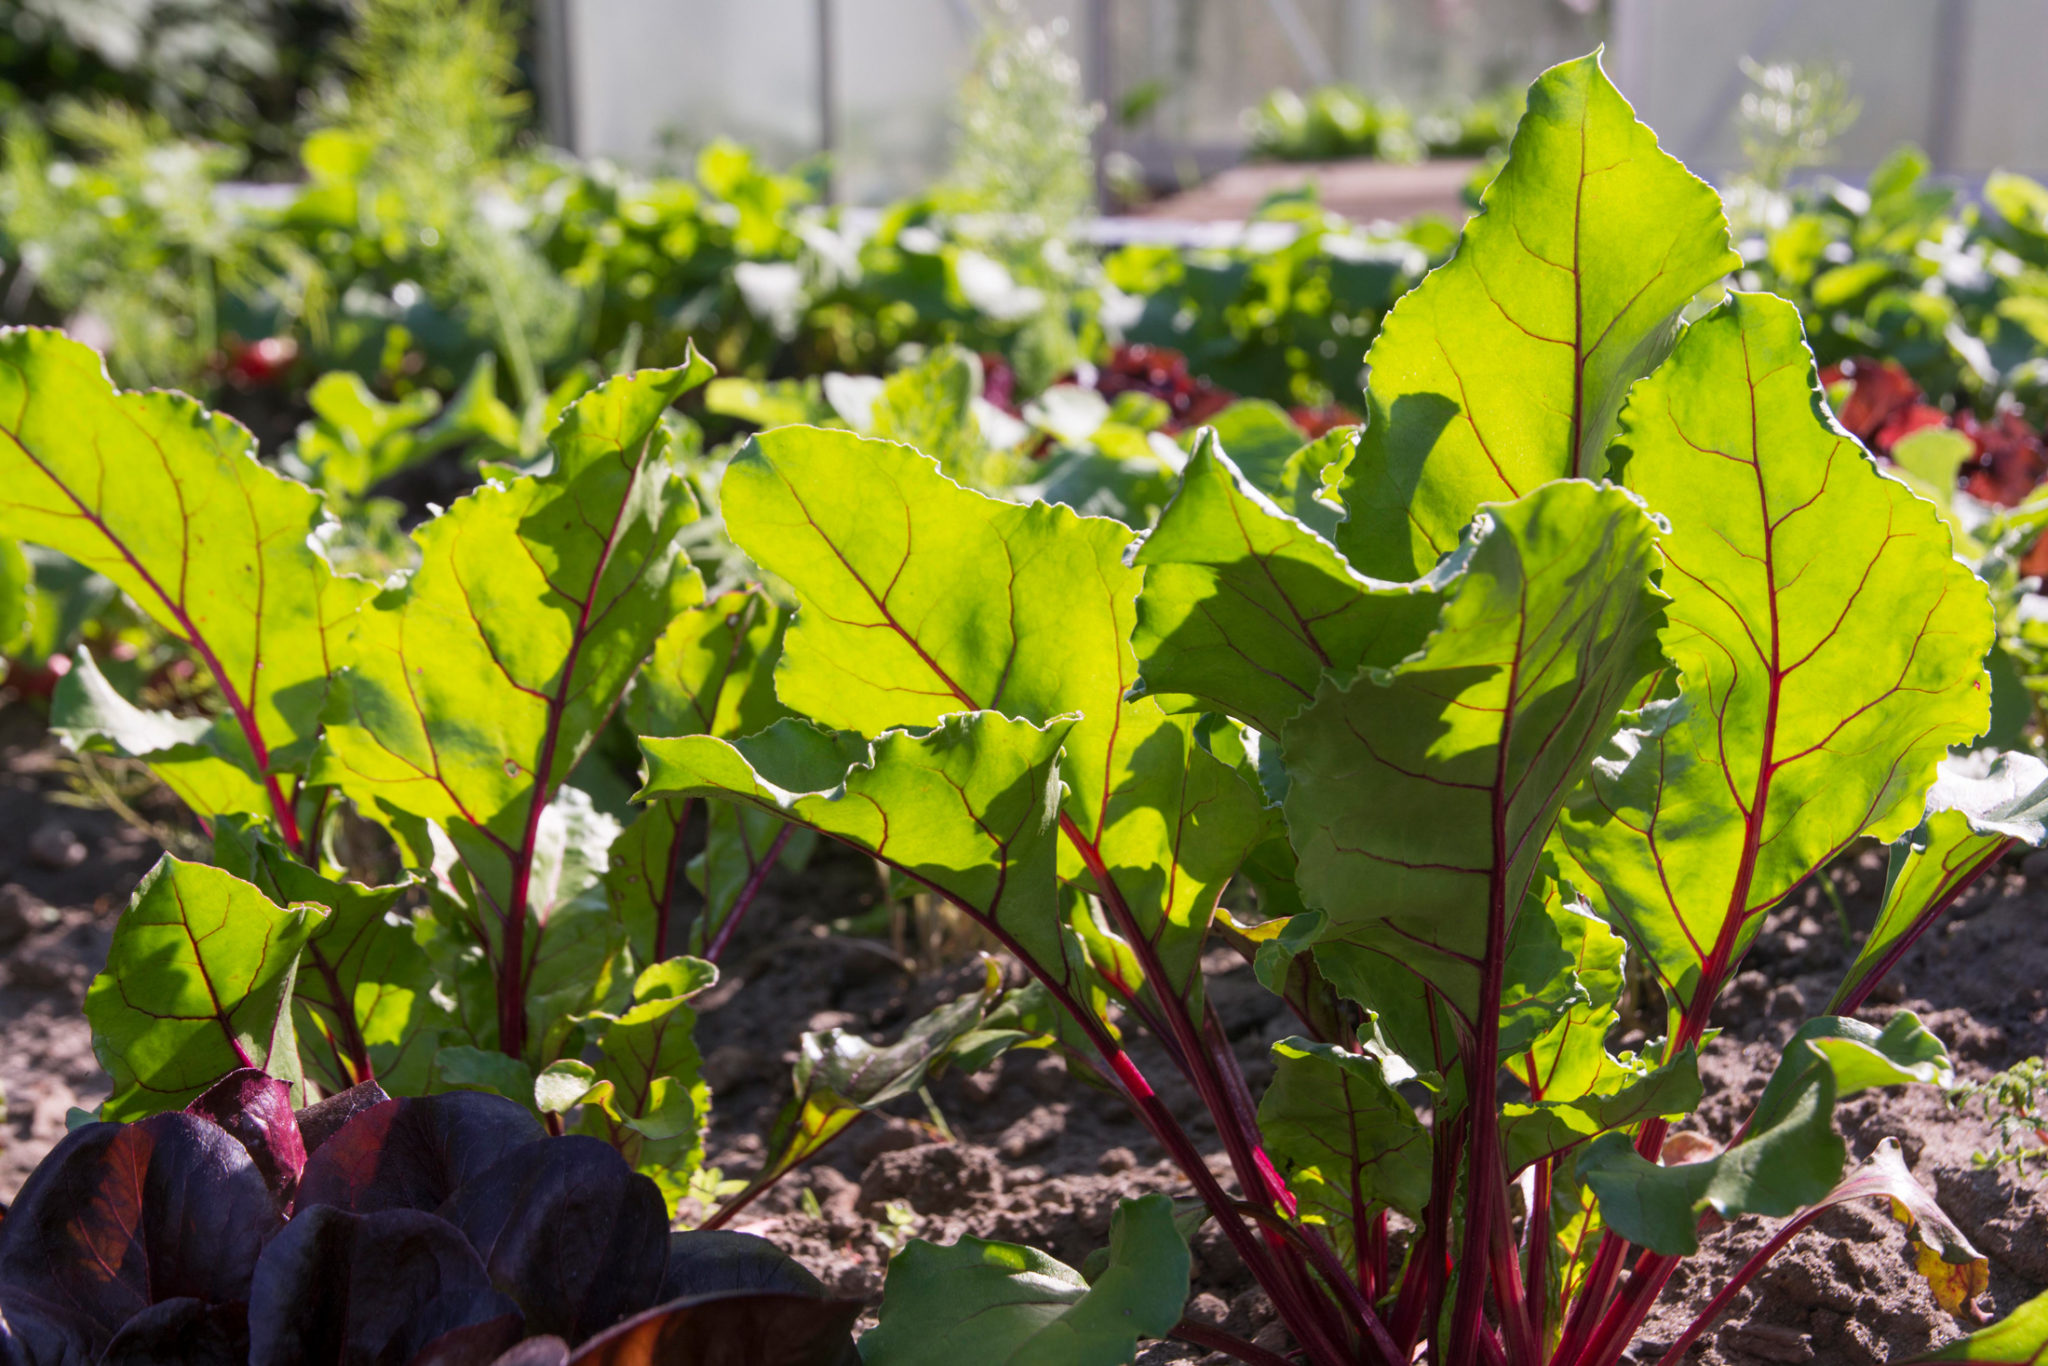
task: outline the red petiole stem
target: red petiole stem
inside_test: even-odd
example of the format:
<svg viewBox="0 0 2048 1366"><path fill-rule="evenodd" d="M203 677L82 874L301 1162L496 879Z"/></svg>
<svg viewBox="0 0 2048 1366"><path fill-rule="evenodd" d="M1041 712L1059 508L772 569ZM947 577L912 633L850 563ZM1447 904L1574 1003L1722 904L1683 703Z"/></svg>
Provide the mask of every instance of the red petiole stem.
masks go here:
<svg viewBox="0 0 2048 1366"><path fill-rule="evenodd" d="M704 957L715 964L728 946L751 905L757 897L791 837L796 826L785 823L752 871L732 909L707 946Z"/></svg>
<svg viewBox="0 0 2048 1366"><path fill-rule="evenodd" d="M1860 1009L1876 986L1896 967L1919 940L2017 841L2009 839L1996 846L1966 871L1955 886L1922 913L1913 925L1854 988L1832 1006L1833 1013L1852 1016Z"/></svg>
<svg viewBox="0 0 2048 1366"><path fill-rule="evenodd" d="M656 912L652 953L654 963L666 962L669 957L670 908L677 876L681 870L682 834L687 827L693 799L683 798L676 818L674 835L671 841L660 887L651 897Z"/></svg>

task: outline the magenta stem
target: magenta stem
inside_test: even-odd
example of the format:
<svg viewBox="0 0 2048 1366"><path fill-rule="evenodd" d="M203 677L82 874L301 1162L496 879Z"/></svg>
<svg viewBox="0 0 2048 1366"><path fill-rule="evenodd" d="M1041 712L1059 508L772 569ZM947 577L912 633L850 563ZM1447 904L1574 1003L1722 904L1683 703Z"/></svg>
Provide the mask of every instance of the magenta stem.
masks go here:
<svg viewBox="0 0 2048 1366"><path fill-rule="evenodd" d="M779 859L795 828L793 824L785 823L750 875L731 911L719 927L704 953L706 960L716 963L729 944L738 927Z"/></svg>

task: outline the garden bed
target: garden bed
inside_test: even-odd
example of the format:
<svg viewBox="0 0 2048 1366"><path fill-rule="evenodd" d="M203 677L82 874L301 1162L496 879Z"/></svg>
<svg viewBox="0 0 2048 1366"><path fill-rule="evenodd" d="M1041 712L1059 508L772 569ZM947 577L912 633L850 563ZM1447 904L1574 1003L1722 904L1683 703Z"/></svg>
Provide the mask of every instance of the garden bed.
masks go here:
<svg viewBox="0 0 2048 1366"><path fill-rule="evenodd" d="M878 1301L890 1242L902 1240L902 1200L917 1219L908 1232L947 1244L964 1234L1029 1244L1075 1265L1103 1242L1119 1199L1182 1185L1171 1164L1119 1101L1070 1077L1055 1054L1017 1051L974 1077L944 1076L931 1091L953 1139L945 1140L913 1097L854 1127L805 1172L786 1181L733 1224L784 1244L839 1294ZM130 890L159 853L149 836L103 809L65 803L66 757L28 707L0 710L0 1086L7 1090L7 1127L0 1139L0 1202L7 1199L62 1132L69 1107L96 1105L108 1093L79 1004ZM761 1138L785 1096L799 1034L835 1026L880 1038L937 1002L975 988L975 963L908 974L885 943L823 933L824 922L859 910L874 888L864 862L826 849L804 873L779 874L728 961L727 981L705 998L698 1036L716 1097L710 1159L730 1176L746 1176L762 1158ZM1906 1238L1880 1205L1866 1201L1825 1214L1751 1287L1693 1360L1744 1366L1760 1362L1876 1363L1957 1336L1965 1327L1940 1309L1911 1266ZM2048 869L2012 865L1969 897L1905 961L1870 1019L1911 1007L1950 1045L1961 1078L1974 1080L2048 1051L2048 950L2037 930L2048 905ZM1952 1111L1934 1088L1913 1086L1845 1101L1837 1117L1856 1157L1895 1137L1916 1175L1991 1261L1990 1307L2001 1315L2048 1286L2048 1181L1971 1162L1993 1139L1987 1122ZM1796 1023L1821 1007L1849 957L1841 920L1819 886L1808 886L1773 916L1715 1017L1725 1031L1702 1058L1708 1096L1697 1123L1717 1140L1730 1135ZM1228 950L1211 949L1211 989L1256 1093L1271 1075L1267 1046L1294 1031L1277 998L1257 986ZM1752 1217L1710 1236L1691 1273L1675 1280L1635 1346L1636 1360L1653 1359L1772 1227ZM1279 1331L1263 1298L1211 1224L1193 1239L1195 1298L1188 1312L1269 1344ZM1869 924L1883 880L1882 850L1834 872L1853 928ZM1194 1095L1168 1085L1165 1098L1199 1144L1213 1148L1215 1135ZM158 788L136 804L141 817L181 828L175 800ZM1139 1358L1147 1365L1199 1359L1194 1350L1162 1342ZM1139 1052L1151 1076L1171 1070Z"/></svg>

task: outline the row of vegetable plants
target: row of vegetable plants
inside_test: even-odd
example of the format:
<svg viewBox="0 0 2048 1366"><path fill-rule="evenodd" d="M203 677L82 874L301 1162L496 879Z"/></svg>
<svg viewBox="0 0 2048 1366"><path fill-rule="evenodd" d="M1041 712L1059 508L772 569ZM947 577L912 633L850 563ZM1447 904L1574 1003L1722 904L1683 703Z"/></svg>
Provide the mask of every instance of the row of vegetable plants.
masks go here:
<svg viewBox="0 0 2048 1366"><path fill-rule="evenodd" d="M88 347L46 330L0 332L0 531L100 573L204 667L218 706L199 716L137 706L83 653L64 680L57 721L74 743L143 761L205 825L212 863L166 857L137 890L85 1006L114 1094L46 1159L0 1225L0 1353L31 1363L182 1360L929 1362L1128 1362L1141 1338L1171 1335L1251 1362L1615 1363L1704 1231L1751 1214L1787 1220L1672 1348L1682 1352L1777 1249L1834 1203L1880 1196L1904 1220L1938 1298L1968 1315L1988 1266L1887 1145L1852 1169L1832 1110L1861 1089L1953 1078L1946 1048L1910 1011L1856 1018L1883 974L2007 849L2042 842L2048 767L2027 752L1972 749L1994 724L1989 659L2028 531L1963 541L1951 503L1874 464L1828 408L1795 305L1723 285L1740 266L1717 195L1664 152L1589 57L1539 78L1505 166L1448 262L1399 299L1371 347L1366 424L1304 441L1273 406L1222 409L1179 456L1172 402L1144 390L1053 385L1003 441L975 354L943 350L889 380L720 381L697 355L610 378L563 406L535 460L504 460L362 576L329 557L350 544L325 495L257 461L247 431L179 394L118 391ZM873 1106L1018 1047L1048 1048L1129 1104L1186 1178L1191 1201L1129 1200L1089 1274L1004 1243L910 1244L891 1266L875 1330L771 1248L721 1227ZM739 1188L707 1169L694 1007L772 864L823 838L848 845L982 925L1016 967L877 1046L837 1031L807 1037L762 1170ZM1881 917L1824 1015L1801 1025L1730 1143L1666 1142L1699 1101L1710 1014L1768 910L1861 839L1894 842ZM1281 1314L1293 1358L1186 1317L1189 1231L1211 1220ZM1254 1097L1204 988L1204 951L1233 944L1301 1022ZM1229 1176L1218 1175L1125 1044L1145 1032L1213 1119ZM641 786L625 823L576 783L620 717L637 744ZM2034 1361L2048 1343L2048 1301L1937 1352L1939 1360ZM1661 1038L1610 1052L1629 963L1646 965L1668 1006ZM719 461L672 405L697 389L766 428ZM1043 497L1028 443L1087 456L1093 487ZM366 883L343 831L378 829L402 872ZM693 870L678 855L693 808L719 837ZM669 911L680 878L702 886L705 911L680 934ZM1158 502L1126 473L1172 470Z"/></svg>

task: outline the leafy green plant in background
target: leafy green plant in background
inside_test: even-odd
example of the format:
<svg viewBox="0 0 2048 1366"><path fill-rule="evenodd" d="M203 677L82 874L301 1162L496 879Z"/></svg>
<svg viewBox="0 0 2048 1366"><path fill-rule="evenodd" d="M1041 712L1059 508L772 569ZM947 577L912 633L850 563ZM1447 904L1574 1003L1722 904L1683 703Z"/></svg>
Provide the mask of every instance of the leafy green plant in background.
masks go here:
<svg viewBox="0 0 2048 1366"><path fill-rule="evenodd" d="M316 184L325 182L329 194L301 197L292 216L307 230L349 233L377 247L368 263L396 272L453 305L444 317L488 319L486 341L506 363L518 404L530 407L545 393L544 368L573 342L577 303L573 288L554 273L517 224L529 211L508 194L510 136L526 104L514 88L516 46L512 30L496 3L458 4L448 0L377 0L364 8L346 56L355 77L342 99L323 114L303 153ZM351 281L337 280L331 288L341 298Z"/></svg>
<svg viewBox="0 0 2048 1366"><path fill-rule="evenodd" d="M347 7L338 0L23 0L10 10L10 23L0 37L0 109L45 119L79 98L115 101L168 123L179 133L234 146L252 155L265 179L292 164L293 121L303 94L334 74L330 43L347 22Z"/></svg>
<svg viewBox="0 0 2048 1366"><path fill-rule="evenodd" d="M1244 116L1254 155L1284 161L1366 158L1405 164L1428 158L1480 158L1506 147L1525 104L1522 90L1512 89L1417 115L1395 98L1377 98L1352 85L1323 85L1305 95L1278 89Z"/></svg>

